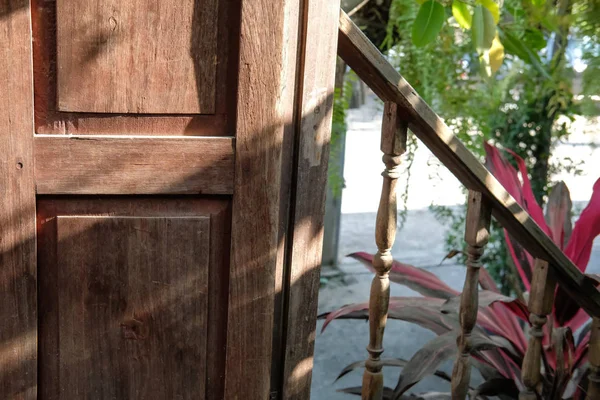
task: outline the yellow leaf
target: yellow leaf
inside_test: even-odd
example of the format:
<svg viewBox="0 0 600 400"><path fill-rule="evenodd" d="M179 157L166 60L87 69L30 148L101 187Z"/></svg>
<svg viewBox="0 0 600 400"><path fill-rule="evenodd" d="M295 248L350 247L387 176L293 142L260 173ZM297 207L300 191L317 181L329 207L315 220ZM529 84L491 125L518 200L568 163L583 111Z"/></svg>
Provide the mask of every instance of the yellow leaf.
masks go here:
<svg viewBox="0 0 600 400"><path fill-rule="evenodd" d="M489 51L489 61L492 73L496 73L502 64L504 57L504 47L500 41L498 34L496 34L491 47Z"/></svg>
<svg viewBox="0 0 600 400"><path fill-rule="evenodd" d="M495 24L498 24L499 20L500 12L498 4L493 0L478 0L483 6L489 10L493 17Z"/></svg>

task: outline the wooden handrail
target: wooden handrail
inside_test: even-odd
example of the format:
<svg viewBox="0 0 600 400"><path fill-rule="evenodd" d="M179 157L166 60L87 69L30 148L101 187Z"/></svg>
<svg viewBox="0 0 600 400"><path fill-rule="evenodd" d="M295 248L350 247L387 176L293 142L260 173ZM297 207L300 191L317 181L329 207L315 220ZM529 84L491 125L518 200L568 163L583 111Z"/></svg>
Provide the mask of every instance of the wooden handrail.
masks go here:
<svg viewBox="0 0 600 400"><path fill-rule="evenodd" d="M470 190L481 192L491 204L494 216L508 231L517 240L536 258L547 261L553 270L558 284L591 316L600 317L600 293L595 287L545 233L493 176L451 131L438 115L430 108L342 10L339 23L338 54L356 73L383 101L396 103L410 129L455 176Z"/></svg>

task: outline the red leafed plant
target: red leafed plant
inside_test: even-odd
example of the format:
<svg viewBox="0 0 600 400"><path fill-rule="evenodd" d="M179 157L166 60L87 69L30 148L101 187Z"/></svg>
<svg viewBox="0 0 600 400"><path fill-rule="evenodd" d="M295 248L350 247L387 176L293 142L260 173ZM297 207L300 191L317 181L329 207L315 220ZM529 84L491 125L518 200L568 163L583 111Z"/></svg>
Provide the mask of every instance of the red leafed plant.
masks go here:
<svg viewBox="0 0 600 400"><path fill-rule="evenodd" d="M388 399L406 399L408 390L426 376L432 374L449 382L450 377L438 369L441 363L456 356L456 338L460 329L458 317L460 293L449 287L435 275L422 269L395 261L390 274L391 280L414 290L425 297L391 297L389 305L389 318L415 323L436 333L437 337L418 350L410 360L384 359L384 365L403 368L395 388L385 388L384 397ZM526 349L529 310L522 301L502 295L484 267L480 272L479 307L477 325L473 332L474 343L471 361L485 380L477 388L470 388L471 399L483 399L487 396L496 396L502 399L516 399L523 386L521 379L521 368ZM509 150L519 169L518 173L496 147L486 144L487 166L504 187L577 266L581 271L585 271L590 258L593 240L600 232L600 179L595 183L592 198L575 225L571 229L571 198L564 182L556 184L550 194L545 216L542 208L535 200L523 160ZM583 399L588 376L587 356L590 333L589 317L567 294L558 289L543 341L542 398L547 399ZM532 256L506 233L507 245L526 289L530 289L533 261ZM368 319L368 302L346 306L320 317L325 319L323 331L332 320L339 318ZM372 255L361 251L350 255L371 270ZM338 379L354 369L364 367L363 361L351 364L342 371ZM360 387L341 390L348 393L360 394ZM451 398L442 393L428 398ZM578 330L577 339L572 335Z"/></svg>

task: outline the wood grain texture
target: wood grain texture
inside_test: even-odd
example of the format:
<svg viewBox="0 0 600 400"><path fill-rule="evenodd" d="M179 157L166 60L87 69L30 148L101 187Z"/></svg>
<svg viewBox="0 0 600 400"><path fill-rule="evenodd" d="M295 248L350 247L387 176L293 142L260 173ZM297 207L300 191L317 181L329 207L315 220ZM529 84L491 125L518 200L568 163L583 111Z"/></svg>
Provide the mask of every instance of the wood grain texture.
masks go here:
<svg viewBox="0 0 600 400"><path fill-rule="evenodd" d="M460 303L459 316L461 331L457 340L458 354L453 369L451 386L453 399L460 400L465 400L470 386L471 365L470 361L471 353L471 333L477 322L478 306L478 294L479 270L482 266L480 259L484 251L484 247L489 239L492 208L488 200L479 192L470 190L467 199L467 211L465 227L465 236L467 259L467 270Z"/></svg>
<svg viewBox="0 0 600 400"><path fill-rule="evenodd" d="M154 336L147 339L122 339L125 344L138 343L137 347L121 347L125 354L114 357L94 355L92 359L117 363L116 372L126 370L117 381L104 377L108 382L104 387L114 389L116 384L136 386L132 378L150 372L145 367L173 337L156 331L156 324L171 321L167 328L180 339L190 333L192 342L205 341L209 350L203 360L196 360L192 366L180 365L191 371L179 373L177 369L167 372L154 369L156 376L173 380L175 386L184 378L192 381L185 384L186 388L197 389L204 384L206 393L199 397L214 400L223 399L224 358L226 330L228 257L230 219L229 212L230 201L224 200L209 200L196 197L164 198L154 197L63 197L57 198L45 197L38 202L38 219L40 223L38 238L40 274L40 295L44 300L40 305L40 371L39 390L44 399L53 400L65 398L61 393L59 375L62 368L69 367L60 363L59 333L63 327L59 323L59 301L64 292L55 288L78 284L73 281L59 287L57 279L72 279L64 276L65 253L91 251L84 239L94 240L94 245L101 254L82 255L81 260L88 259L89 268L78 275L87 278L93 275L104 279L105 295L111 298L129 298L128 309L133 307L146 313L142 317ZM78 234L58 240L57 221L61 224L77 224ZM92 308L87 301L88 315L105 311L125 319L126 313L119 308ZM141 257L129 257L116 272L111 260L119 258L123 248ZM206 322L199 331L196 327L198 320L190 306L201 303ZM97 339L98 345L88 344L110 350L117 339L114 335ZM159 239L178 240L183 235L185 240L167 250L157 244ZM160 391L145 398L189 398L190 394L170 395ZM145 346L152 346L145 354L123 361L118 357L126 357L131 351L146 350ZM136 222L154 224L154 229L128 229ZM197 368L206 364L206 381L201 383L197 374L204 373ZM210 233L205 229L200 233L193 231L196 224L210 225ZM172 281L170 285L156 283L153 274L161 277ZM165 221L175 221L165 229L155 225ZM87 291L89 296L103 297L99 291ZM208 288L195 287L201 277ZM177 353L166 349L167 357L175 358ZM104 398L105 392L94 392L97 399ZM85 286L80 282L79 287L99 288L99 284ZM112 230L111 234L101 235L98 231ZM152 341L158 337L162 338L156 347ZM126 395L117 398L137 398L140 396ZM176 347L184 341L177 340L171 347ZM153 259L140 262L135 261L144 257ZM110 285L111 281L124 284ZM91 372L96 378L99 372Z"/></svg>
<svg viewBox="0 0 600 400"><path fill-rule="evenodd" d="M30 13L29 2L22 0L0 0L0 221L1 225L0 244L0 398L10 400L37 400L37 283L35 237L35 203L33 145L33 102Z"/></svg>
<svg viewBox="0 0 600 400"><path fill-rule="evenodd" d="M377 215L375 237L378 250L372 261L373 268L376 274L371 284L369 304L369 342L367 349L369 356L365 365L362 388L362 399L381 399L383 392L383 363L380 358L383 351L383 337L387 320L390 292L389 272L393 263L391 249L395 240L397 224L397 207L396 186L400 173L400 167L401 156L406 149L407 125L398 114L399 110L396 104L387 101L384 107L381 138L381 148L384 152L383 159L385 166L383 173L383 183Z"/></svg>
<svg viewBox="0 0 600 400"><path fill-rule="evenodd" d="M592 323L589 343L588 358L590 366L590 373L588 377L588 385L586 397L586 400L592 400L600 398L600 319L596 318L593 318Z"/></svg>
<svg viewBox="0 0 600 400"><path fill-rule="evenodd" d="M36 162L35 176L38 194L228 194L233 192L234 142L233 138L157 138L90 136L38 136L34 138Z"/></svg>
<svg viewBox="0 0 600 400"><path fill-rule="evenodd" d="M289 257L291 242L290 222L293 217L293 193L295 186L296 147L298 127L296 123L297 110L296 105L298 101L296 92L300 84L297 74L300 69L299 62L285 62L285 90L280 101L284 126L281 150L280 183L279 227L275 283L275 296L272 359L272 364L280 367L271 368L270 398L277 398L282 394L285 375L286 338L287 314L287 281L288 272L287 261ZM302 45L299 39L301 35L300 29L291 29L286 31L284 42L285 53L294 60L298 60ZM300 5L288 8L286 19L290 21L300 21Z"/></svg>
<svg viewBox="0 0 600 400"><path fill-rule="evenodd" d="M284 107L294 86L288 85L289 63L297 64L296 54L288 53L287 41L291 33L298 30L298 21L288 16L296 15L300 2L287 0L274 7L272 2L267 0L240 0L239 69L236 111L236 147L235 178L232 213L232 237L229 297L225 399L266 399L270 397L275 299L280 231L282 146L286 124L293 123L284 119L289 112Z"/></svg>
<svg viewBox="0 0 600 400"><path fill-rule="evenodd" d="M150 2L143 0L132 0L125 2L114 0L90 0L83 2L75 0L57 0L57 60L58 82L57 87L58 111L110 113L209 114L215 113L215 89L217 46L217 0L184 0L177 2Z"/></svg>
<svg viewBox="0 0 600 400"><path fill-rule="evenodd" d="M528 346L523 361L521 376L525 389L519 393L519 400L534 400L539 398L543 395L541 390L542 380L541 367L542 369L542 358L544 331L544 326L547 322L547 315L552 312L556 283L554 276L554 272L545 260L536 259L534 267L532 280L529 297L528 306L530 313L529 320L531 324L530 335Z"/></svg>
<svg viewBox="0 0 600 400"><path fill-rule="evenodd" d="M229 113L229 105L235 98L235 82L237 75L237 60L234 52L229 56L230 50L238 39L233 26L237 25L235 18L237 9L236 0L218 1L218 15L214 23L217 33L217 56L214 61L216 70L215 93L215 114L111 114L68 112L59 112L57 101L57 29L56 0L31 0L32 7L33 47L35 102L35 131L40 134L62 134L83 135L87 134L128 135L179 135L202 136L228 136L231 131L228 126L234 118ZM189 56L189 49L184 49L182 56Z"/></svg>
<svg viewBox="0 0 600 400"><path fill-rule="evenodd" d="M299 118L298 124L296 178L292 203L293 212L290 222L292 229L288 238L289 244L286 280L287 292L287 318L285 325L285 358L282 399L308 399L310 395L317 310L323 240L323 224L327 186L327 173L333 104L339 6L339 0L309 0L304 3L303 14L304 25L302 51L298 77L302 90L296 112Z"/></svg>
<svg viewBox="0 0 600 400"><path fill-rule="evenodd" d="M57 221L57 260L60 266L57 273L58 301L58 338L60 399L74 399L93 395L97 399L130 398L159 399L174 398L189 399L203 397L205 392L208 270L210 221L208 217L158 218L116 217L59 217Z"/></svg>
<svg viewBox="0 0 600 400"><path fill-rule="evenodd" d="M410 85L391 65L342 10L340 15L338 53L366 84L383 100L397 103L409 121L409 128L456 177L469 189L478 191L491 200L493 207L493 214L515 239L519 241L533 256L547 260L555 270L559 284L591 315L600 317L600 294L591 282L585 280L581 272L540 228L514 199L479 161L460 141L445 124L442 120L420 97Z"/></svg>

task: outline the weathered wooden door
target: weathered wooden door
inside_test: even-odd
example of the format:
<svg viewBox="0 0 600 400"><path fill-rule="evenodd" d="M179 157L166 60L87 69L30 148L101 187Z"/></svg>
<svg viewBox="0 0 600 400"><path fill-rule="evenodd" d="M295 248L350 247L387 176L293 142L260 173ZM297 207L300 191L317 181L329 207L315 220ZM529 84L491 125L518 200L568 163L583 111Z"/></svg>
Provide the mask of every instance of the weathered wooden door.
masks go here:
<svg viewBox="0 0 600 400"><path fill-rule="evenodd" d="M324 0L85 0L0 0L0 343L0 399L227 399L306 398L309 392L325 188L339 2Z"/></svg>

